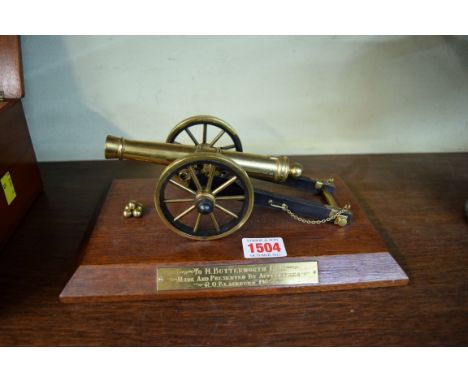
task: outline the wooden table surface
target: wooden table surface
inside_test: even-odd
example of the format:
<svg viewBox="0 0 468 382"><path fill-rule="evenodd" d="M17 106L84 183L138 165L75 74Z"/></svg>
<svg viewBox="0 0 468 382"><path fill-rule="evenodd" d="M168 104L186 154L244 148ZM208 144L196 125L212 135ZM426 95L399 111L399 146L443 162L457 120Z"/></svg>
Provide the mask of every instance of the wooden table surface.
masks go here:
<svg viewBox="0 0 468 382"><path fill-rule="evenodd" d="M94 211L98 208L112 180L116 178L156 177L161 167L147 164L111 161L40 163L44 184L44 191L0 255L0 345L209 345L213 346L232 345L294 346L331 345L468 345L468 222L464 215L464 204L468 196L468 153L452 154L313 156L297 158L305 165L305 173L312 175L314 171L336 173L344 179L380 233L391 252L410 278L409 286L363 290L268 296L112 303L64 304L59 302L58 296L77 264L80 245Z"/></svg>

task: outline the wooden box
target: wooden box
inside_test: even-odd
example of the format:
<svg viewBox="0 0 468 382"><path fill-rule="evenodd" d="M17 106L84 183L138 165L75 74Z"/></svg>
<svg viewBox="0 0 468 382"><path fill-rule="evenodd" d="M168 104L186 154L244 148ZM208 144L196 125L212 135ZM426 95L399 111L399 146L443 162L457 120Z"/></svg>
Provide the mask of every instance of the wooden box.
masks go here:
<svg viewBox="0 0 468 382"><path fill-rule="evenodd" d="M0 178L1 182L0 201L0 249L2 248L35 199L42 189L42 185L34 151L28 129L21 101L24 91L19 36L0 36Z"/></svg>

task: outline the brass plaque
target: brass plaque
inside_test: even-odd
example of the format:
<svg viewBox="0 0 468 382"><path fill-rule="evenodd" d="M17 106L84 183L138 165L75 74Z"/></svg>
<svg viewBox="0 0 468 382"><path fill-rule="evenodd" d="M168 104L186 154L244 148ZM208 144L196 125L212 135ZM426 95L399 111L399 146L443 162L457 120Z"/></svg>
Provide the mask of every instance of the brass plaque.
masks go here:
<svg viewBox="0 0 468 382"><path fill-rule="evenodd" d="M316 284L319 282L318 277L318 266L317 261L302 261L298 262L285 262L275 263L227 265L212 265L193 267L162 267L157 269L157 291L209 289L221 289L246 288L272 286L283 286Z"/></svg>

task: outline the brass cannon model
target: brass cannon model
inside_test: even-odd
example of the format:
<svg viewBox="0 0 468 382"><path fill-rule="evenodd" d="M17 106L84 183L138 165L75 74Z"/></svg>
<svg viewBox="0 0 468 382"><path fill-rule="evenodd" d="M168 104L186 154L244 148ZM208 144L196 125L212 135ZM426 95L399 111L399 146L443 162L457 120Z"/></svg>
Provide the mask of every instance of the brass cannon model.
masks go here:
<svg viewBox="0 0 468 382"><path fill-rule="evenodd" d="M136 141L111 136L107 137L105 147L105 157L149 162L167 166L162 173L156 185L154 196L155 207L162 221L173 231L185 237L200 240L209 240L225 237L242 227L248 219L255 204L283 210L295 219L303 223L316 224L331 222L343 227L350 222L352 215L347 205L340 209L333 197L335 186L332 179L326 180L311 179L302 175L302 166L298 163L290 163L289 158L285 156L268 156L244 153L240 140L234 129L224 121L212 116L195 116L182 121L171 131L165 143ZM250 177L275 182L316 194L321 194L326 199L326 204L308 200L292 198L253 187Z"/></svg>

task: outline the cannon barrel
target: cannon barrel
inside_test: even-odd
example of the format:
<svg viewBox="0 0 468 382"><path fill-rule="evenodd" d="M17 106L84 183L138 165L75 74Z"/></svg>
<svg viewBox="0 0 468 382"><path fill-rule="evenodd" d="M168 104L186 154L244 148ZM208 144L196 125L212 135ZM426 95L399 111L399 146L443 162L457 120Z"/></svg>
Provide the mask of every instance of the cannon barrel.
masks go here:
<svg viewBox="0 0 468 382"><path fill-rule="evenodd" d="M178 144L129 140L122 138L112 136L108 136L105 145L105 155L106 159L125 159L148 162L157 164L166 165L176 160L198 152L218 152L222 155L230 159L240 166L251 176L255 178L270 180L277 182L283 182L289 177L296 178L302 176L302 166L298 163L289 164L289 158L285 156L273 156L259 155L233 151L221 150L205 145L194 146Z"/></svg>

